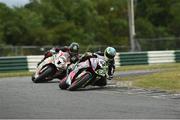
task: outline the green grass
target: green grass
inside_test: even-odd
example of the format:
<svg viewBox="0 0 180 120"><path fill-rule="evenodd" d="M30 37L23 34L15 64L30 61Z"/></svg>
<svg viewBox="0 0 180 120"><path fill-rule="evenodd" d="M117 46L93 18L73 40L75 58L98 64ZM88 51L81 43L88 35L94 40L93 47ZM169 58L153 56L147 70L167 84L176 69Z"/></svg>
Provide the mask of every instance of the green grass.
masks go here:
<svg viewBox="0 0 180 120"><path fill-rule="evenodd" d="M32 72L24 71L14 71L8 72L10 71L6 72L1 72L0 74L0 78L7 77L14 77L27 76L31 76L32 74Z"/></svg>
<svg viewBox="0 0 180 120"><path fill-rule="evenodd" d="M151 89L156 89L165 90L173 92L180 92L180 68L179 70L167 71L160 73L158 73L150 75L143 76L137 77L133 83L134 87L135 86Z"/></svg>
<svg viewBox="0 0 180 120"><path fill-rule="evenodd" d="M131 81L133 87L137 87L149 89L156 89L163 90L171 92L180 92L180 65L179 63L176 63L172 64L164 64L158 65L140 66L126 66L119 68L118 67L118 71L122 71L137 70L147 70L160 69L163 71L147 75L135 76L131 76L123 78L115 78L116 80L125 81Z"/></svg>
<svg viewBox="0 0 180 120"><path fill-rule="evenodd" d="M178 65L180 68L180 63L169 63L167 64L159 64L145 65L139 65L125 66L121 66L116 68L117 71L123 71L138 70L146 70L161 69L173 69L177 67Z"/></svg>

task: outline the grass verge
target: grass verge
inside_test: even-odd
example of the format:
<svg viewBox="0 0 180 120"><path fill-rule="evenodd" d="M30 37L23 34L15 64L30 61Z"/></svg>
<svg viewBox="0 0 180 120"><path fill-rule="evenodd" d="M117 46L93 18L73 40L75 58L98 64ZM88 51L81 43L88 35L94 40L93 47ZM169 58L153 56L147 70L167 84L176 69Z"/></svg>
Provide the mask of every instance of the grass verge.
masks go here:
<svg viewBox="0 0 180 120"><path fill-rule="evenodd" d="M158 69L162 69L163 71L147 75L135 76L130 76L123 78L119 77L114 79L121 81L131 81L133 87L137 87L149 89L156 89L163 90L175 93L180 92L180 64L178 63L174 63L172 64L166 64L156 65L138 66L128 66L120 67L116 70L121 71L139 70L149 70Z"/></svg>
<svg viewBox="0 0 180 120"><path fill-rule="evenodd" d="M117 69L115 70L119 71L123 71L138 70L146 70L161 69L175 69L177 66L180 67L180 63L170 63L166 64L159 64L145 65L137 65L127 66L123 66L117 67Z"/></svg>
<svg viewBox="0 0 180 120"><path fill-rule="evenodd" d="M1 72L0 74L0 78L7 77L13 77L26 76L31 76L32 74L32 72L24 71L9 71L11 72L7 71L9 72Z"/></svg>

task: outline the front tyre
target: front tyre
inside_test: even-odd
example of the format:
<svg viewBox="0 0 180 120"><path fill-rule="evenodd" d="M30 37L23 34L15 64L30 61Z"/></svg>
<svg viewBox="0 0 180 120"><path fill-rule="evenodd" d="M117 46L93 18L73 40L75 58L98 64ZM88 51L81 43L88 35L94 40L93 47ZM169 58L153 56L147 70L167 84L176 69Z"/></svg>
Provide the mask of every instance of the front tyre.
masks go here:
<svg viewBox="0 0 180 120"><path fill-rule="evenodd" d="M59 86L60 89L64 90L68 88L68 85L66 84L66 80L62 80L64 81L60 81Z"/></svg>
<svg viewBox="0 0 180 120"><path fill-rule="evenodd" d="M73 91L78 90L76 89L80 88L87 83L90 78L91 78L92 74L90 72L86 72L85 74L74 81L71 86L69 86L68 90Z"/></svg>
<svg viewBox="0 0 180 120"><path fill-rule="evenodd" d="M51 75L53 75L54 71L55 70L53 66L50 65L48 66L47 67L37 78L34 78L32 75L32 81L35 83L39 83L46 82L49 80L46 80L46 76L47 77Z"/></svg>

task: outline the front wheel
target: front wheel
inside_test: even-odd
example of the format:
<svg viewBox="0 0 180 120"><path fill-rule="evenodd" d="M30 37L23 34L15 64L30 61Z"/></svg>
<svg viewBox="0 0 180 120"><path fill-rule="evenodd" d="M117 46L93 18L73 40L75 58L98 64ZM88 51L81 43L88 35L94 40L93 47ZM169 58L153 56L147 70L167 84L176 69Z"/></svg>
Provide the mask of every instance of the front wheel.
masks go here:
<svg viewBox="0 0 180 120"><path fill-rule="evenodd" d="M66 84L66 80L62 80L61 82L60 80L59 87L60 89L64 90L68 88L68 85Z"/></svg>
<svg viewBox="0 0 180 120"><path fill-rule="evenodd" d="M53 74L54 72L54 67L49 65L50 66L46 66L48 67L36 78L32 77L32 81L35 83L38 83L47 82L46 77L47 77Z"/></svg>
<svg viewBox="0 0 180 120"><path fill-rule="evenodd" d="M92 75L90 72L86 72L85 74L74 81L71 86L69 86L68 90L73 91L74 91L83 86L84 84L85 86L88 82L88 79L89 81Z"/></svg>

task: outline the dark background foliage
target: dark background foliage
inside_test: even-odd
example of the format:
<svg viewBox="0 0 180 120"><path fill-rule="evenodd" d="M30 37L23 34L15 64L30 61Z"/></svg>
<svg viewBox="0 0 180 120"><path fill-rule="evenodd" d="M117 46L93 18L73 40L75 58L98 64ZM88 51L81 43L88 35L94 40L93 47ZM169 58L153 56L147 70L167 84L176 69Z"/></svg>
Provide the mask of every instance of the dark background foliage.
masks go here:
<svg viewBox="0 0 180 120"><path fill-rule="evenodd" d="M127 0L30 0L30 2L24 6L18 7L10 7L0 2L0 45L11 45L15 46L28 45L34 45L38 46L49 45L58 45L63 46L75 41L79 43L83 46L90 45L102 45L121 46L125 46L124 51L129 50L129 36L128 17L128 13ZM153 50L176 49L180 48L179 30L180 30L180 0L135 0L135 18L136 38L141 46L142 50Z"/></svg>

